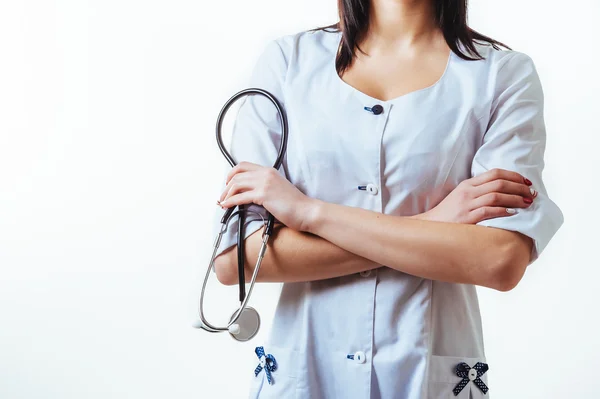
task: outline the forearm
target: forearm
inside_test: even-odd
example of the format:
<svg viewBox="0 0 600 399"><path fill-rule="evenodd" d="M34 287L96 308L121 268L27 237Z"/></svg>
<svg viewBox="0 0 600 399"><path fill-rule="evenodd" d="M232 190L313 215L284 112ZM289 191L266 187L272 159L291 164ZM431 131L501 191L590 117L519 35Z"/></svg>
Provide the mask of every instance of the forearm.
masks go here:
<svg viewBox="0 0 600 399"><path fill-rule="evenodd" d="M312 281L343 276L380 267L381 265L344 249L323 238L308 232L301 232L277 223L269 240L267 250L257 277L257 282L289 282ZM215 268L219 281L227 285L233 285L238 283L237 269L237 244L225 251L215 259ZM247 237L245 241L245 277L246 283L250 281L261 245L263 227ZM419 214L406 218L419 219L424 215Z"/></svg>
<svg viewBox="0 0 600 399"><path fill-rule="evenodd" d="M531 249L531 240L521 234L505 230L465 224L440 222L388 215L359 208L317 201L317 205L305 230L326 239L339 247L379 264L384 265L405 273L433 280L480 285L502 290L512 289L520 279L528 263Z"/></svg>
<svg viewBox="0 0 600 399"><path fill-rule="evenodd" d="M257 277L258 282L291 282L319 280L347 275L375 268L381 265L341 248L325 239L307 232L300 232L277 223L269 240L267 250ZM237 244L216 257L215 264L216 275L223 284L232 285L238 283L237 270ZM245 243L245 280L249 283L262 242L262 235L263 227L246 238Z"/></svg>

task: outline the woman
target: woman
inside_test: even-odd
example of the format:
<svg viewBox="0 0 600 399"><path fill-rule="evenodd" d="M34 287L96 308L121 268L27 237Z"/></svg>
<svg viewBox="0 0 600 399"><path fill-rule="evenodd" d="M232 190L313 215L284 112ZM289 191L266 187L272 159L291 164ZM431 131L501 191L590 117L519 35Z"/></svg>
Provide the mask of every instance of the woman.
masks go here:
<svg viewBox="0 0 600 399"><path fill-rule="evenodd" d="M269 166L274 161L281 131L275 108L264 97L245 97L234 127L232 154L240 163L227 174L219 204L224 208L248 203L253 211L268 209L279 222L258 277L261 282L284 282L266 351L278 361L271 385L262 371L253 380L251 397L272 398L488 398L487 368L475 285L506 291L516 287L528 265L539 256L563 221L561 210L549 199L542 180L545 137L542 88L532 59L468 28L466 21L466 0L339 0L340 23L333 26L279 37L268 44L255 66L250 85L268 90L282 102L289 119L290 133L287 156L279 172ZM214 270L223 284L237 284L236 225L232 223L220 246ZM252 269L260 246L262 221L253 219L246 228L246 265ZM215 213L215 227L223 213Z"/></svg>

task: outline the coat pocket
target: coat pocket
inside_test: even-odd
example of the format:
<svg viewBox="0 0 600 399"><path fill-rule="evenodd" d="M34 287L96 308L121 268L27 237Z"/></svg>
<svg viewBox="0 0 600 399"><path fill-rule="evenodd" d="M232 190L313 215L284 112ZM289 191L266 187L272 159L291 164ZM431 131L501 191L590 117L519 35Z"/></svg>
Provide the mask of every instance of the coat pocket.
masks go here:
<svg viewBox="0 0 600 399"><path fill-rule="evenodd" d="M426 399L490 399L489 386L487 380L488 375L487 370L488 366L485 358L481 357L472 358L468 357L442 356L431 355L430 359L429 372L428 377Z"/></svg>
<svg viewBox="0 0 600 399"><path fill-rule="evenodd" d="M296 362L298 362L297 350L269 344L264 346L264 351L266 355L272 355L275 359L276 365L276 369L271 372L271 385L268 381L265 369L260 370L256 376L254 370L252 372L250 388L249 399L282 398L295 398L296 392ZM260 364L257 357L257 366Z"/></svg>

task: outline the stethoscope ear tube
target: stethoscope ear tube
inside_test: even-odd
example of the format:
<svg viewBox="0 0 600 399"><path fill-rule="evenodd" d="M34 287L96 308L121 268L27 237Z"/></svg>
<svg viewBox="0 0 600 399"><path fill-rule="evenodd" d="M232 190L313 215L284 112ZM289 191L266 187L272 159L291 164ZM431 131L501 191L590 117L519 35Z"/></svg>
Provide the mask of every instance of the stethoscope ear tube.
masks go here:
<svg viewBox="0 0 600 399"><path fill-rule="evenodd" d="M254 308L247 306L263 259L266 252L268 241L273 231L275 219L271 213L267 211L267 218L262 237L262 243L252 275L247 295L245 289L244 245L245 241L245 219L248 211L247 206L244 205L227 209L221 220L222 227L215 241L212 256L203 283L199 303L199 312L200 320L193 325L197 328L201 328L209 332L216 332L229 331L233 338L239 341L245 341L251 339L257 333L260 326L260 316ZM230 218L238 214L238 227L237 248L240 306L231 317L227 326L222 327L214 326L206 320L203 310L204 295L209 276L214 267L214 261L223 235L227 228ZM231 166L234 167L238 164L227 150L223 142L221 133L223 120L228 110L238 99L251 94L258 94L268 98L276 108L282 128L281 138L277 157L273 165L275 169L279 170L286 152L288 136L288 122L283 108L275 96L265 90L258 88L249 88L240 91L232 96L223 106L218 116L216 126L216 137L219 148ZM264 220L263 215L257 214Z"/></svg>

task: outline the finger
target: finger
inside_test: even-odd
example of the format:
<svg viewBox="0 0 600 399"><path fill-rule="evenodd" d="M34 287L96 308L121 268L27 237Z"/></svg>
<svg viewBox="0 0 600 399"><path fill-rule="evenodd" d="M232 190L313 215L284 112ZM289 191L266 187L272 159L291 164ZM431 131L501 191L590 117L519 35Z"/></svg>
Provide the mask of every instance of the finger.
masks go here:
<svg viewBox="0 0 600 399"><path fill-rule="evenodd" d="M250 190L231 196L226 201L221 202L221 206L225 208L241 205L254 203L255 190Z"/></svg>
<svg viewBox="0 0 600 399"><path fill-rule="evenodd" d="M468 180L473 186L477 186L491 181L500 179L512 181L516 183L524 183L531 186L531 182L519 173L503 169L498 168L494 168Z"/></svg>
<svg viewBox="0 0 600 399"><path fill-rule="evenodd" d="M232 168L227 174L225 184L228 184L231 179L234 176L239 173L249 171L255 170L263 167L263 166L253 163L245 161L242 161Z"/></svg>
<svg viewBox="0 0 600 399"><path fill-rule="evenodd" d="M251 177L253 177L252 172L241 172L243 173L236 174L227 184L225 188L221 194L218 202L224 201L227 197L231 195L232 189L238 190L247 188L247 187L252 185L255 180Z"/></svg>
<svg viewBox="0 0 600 399"><path fill-rule="evenodd" d="M526 208L531 205L533 200L529 197L523 197L519 195L506 194L495 192L485 194L471 201L471 210L490 206L492 207L515 208Z"/></svg>
<svg viewBox="0 0 600 399"><path fill-rule="evenodd" d="M229 190L221 203L224 201L226 201L233 196L247 191L254 190L257 186L251 182L243 182L241 183L236 183L232 184L230 190Z"/></svg>
<svg viewBox="0 0 600 399"><path fill-rule="evenodd" d="M517 209L512 208L500 207L483 207L472 210L469 214L472 223L474 224L484 220L497 218L504 217L512 216L518 213Z"/></svg>
<svg viewBox="0 0 600 399"><path fill-rule="evenodd" d="M226 201L232 196L255 188L254 186L248 184L244 184L236 183L237 184L233 184L227 192L219 202L221 204Z"/></svg>
<svg viewBox="0 0 600 399"><path fill-rule="evenodd" d="M475 198L476 198L489 193L495 192L507 194L519 195L523 197L535 198L537 196L537 192L533 188L528 186L524 183L516 183L510 180L498 179L474 187L473 192Z"/></svg>

